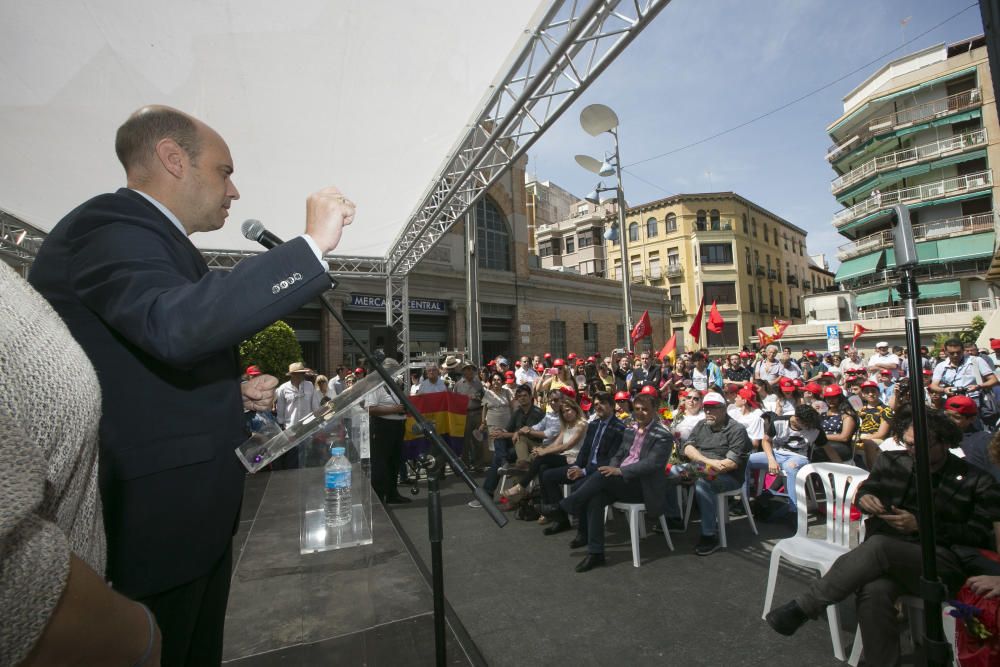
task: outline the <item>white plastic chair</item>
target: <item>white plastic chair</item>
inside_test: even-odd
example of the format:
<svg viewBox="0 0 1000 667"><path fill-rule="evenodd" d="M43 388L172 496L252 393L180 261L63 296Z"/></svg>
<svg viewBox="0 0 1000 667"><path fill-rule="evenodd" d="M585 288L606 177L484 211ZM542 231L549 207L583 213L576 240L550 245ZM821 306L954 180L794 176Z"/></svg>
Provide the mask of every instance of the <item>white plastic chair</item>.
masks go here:
<svg viewBox="0 0 1000 667"><path fill-rule="evenodd" d="M766 617L772 605L778 571L782 557L799 566L818 569L820 576L825 575L836 559L851 549L850 539L851 533L850 509L859 486L868 476L868 472L854 466L838 463L812 463L801 467L796 477L796 497L802 499L797 504L797 531L795 536L779 541L772 550L768 580L762 617ZM806 487L812 475L818 475L822 481L825 494L826 516L826 538L813 538L808 536L808 512L806 498ZM838 660L845 660L844 646L840 634L840 620L837 605L831 605L826 608L834 654Z"/></svg>
<svg viewBox="0 0 1000 667"><path fill-rule="evenodd" d="M758 530L749 504L747 480L745 480L743 486L729 491L720 492L716 493L716 507L719 543L722 548L728 548L726 526L729 514L728 507L728 498L737 496L741 497L745 512L753 533L757 536ZM693 486L687 490L687 498L684 516L684 523L685 529L689 522L691 511L697 494Z"/></svg>
<svg viewBox="0 0 1000 667"><path fill-rule="evenodd" d="M645 521L642 517L646 510L644 503L634 503L616 502L610 507L626 512L629 526L634 568L640 567L639 539L646 537ZM669 532L665 515L661 514L659 518L660 525L663 531L669 549L673 552L674 548Z"/></svg>
<svg viewBox="0 0 1000 667"><path fill-rule="evenodd" d="M901 595L898 600L906 614L909 624L912 641L916 644L923 627L922 611L924 602L922 598L908 595ZM948 613L953 608L946 603L942 603L943 626L945 639L952 647L952 665L958 665L958 648L956 634L956 619ZM863 643L859 625L856 632L853 647L848 663L852 667L856 667L860 660L863 649Z"/></svg>

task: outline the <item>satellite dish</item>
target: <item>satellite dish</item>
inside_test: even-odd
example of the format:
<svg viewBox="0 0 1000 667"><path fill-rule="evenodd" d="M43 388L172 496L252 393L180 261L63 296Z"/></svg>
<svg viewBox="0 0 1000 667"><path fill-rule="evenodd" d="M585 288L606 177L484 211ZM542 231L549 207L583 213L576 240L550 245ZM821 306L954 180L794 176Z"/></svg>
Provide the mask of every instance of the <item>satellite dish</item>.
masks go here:
<svg viewBox="0 0 1000 667"><path fill-rule="evenodd" d="M603 133L616 128L619 123L619 119L615 113L611 108L601 104L594 104L588 106L581 111L580 118L580 123L583 129L592 136L597 136Z"/></svg>
<svg viewBox="0 0 1000 667"><path fill-rule="evenodd" d="M576 155L575 159L578 164L585 169L593 173L598 174L600 173L602 166L602 162L588 155Z"/></svg>

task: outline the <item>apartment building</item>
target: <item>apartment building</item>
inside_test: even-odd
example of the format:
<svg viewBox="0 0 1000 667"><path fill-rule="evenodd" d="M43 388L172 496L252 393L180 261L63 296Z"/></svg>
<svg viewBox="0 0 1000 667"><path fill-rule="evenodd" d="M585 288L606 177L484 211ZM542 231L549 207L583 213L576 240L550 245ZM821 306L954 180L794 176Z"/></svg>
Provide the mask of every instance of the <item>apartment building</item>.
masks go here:
<svg viewBox="0 0 1000 667"><path fill-rule="evenodd" d="M607 277L604 234L607 224L616 219L615 204L592 204L582 199L572 203L570 216L557 221L536 225L535 232L539 260L541 268L599 277Z"/></svg>
<svg viewBox="0 0 1000 667"><path fill-rule="evenodd" d="M917 269L922 314L967 313L980 307L990 308L988 287L980 278L986 275L993 258L996 237L993 204L996 188L991 166L1000 156L1000 132L984 37L980 36L949 45L942 44L906 56L884 66L844 97L843 115L826 128L833 142L826 156L836 174L830 189L842 208L833 215L832 225L848 241L838 248L836 282L853 293L859 319L894 314L899 299L895 287L899 281L890 223L892 207L903 203L910 209L920 264Z"/></svg>
<svg viewBox="0 0 1000 667"><path fill-rule="evenodd" d="M680 194L626 209L626 228L630 279L633 283L656 287L664 291L667 298L672 330L690 347L695 342L687 334L703 297L707 307L715 301L726 323L721 335L706 331L700 342L716 352L735 350L755 336L758 328L769 326L776 317L802 322L802 297L810 291L810 260L806 250L806 231L733 192ZM608 277L621 279L621 242L617 239L606 244Z"/></svg>

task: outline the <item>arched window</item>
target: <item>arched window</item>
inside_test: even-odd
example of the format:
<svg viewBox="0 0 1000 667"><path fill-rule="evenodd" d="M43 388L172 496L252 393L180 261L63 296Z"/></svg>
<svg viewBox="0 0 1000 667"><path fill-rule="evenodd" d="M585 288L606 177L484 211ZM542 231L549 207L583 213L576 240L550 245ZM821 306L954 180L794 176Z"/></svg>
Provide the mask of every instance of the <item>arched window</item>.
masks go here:
<svg viewBox="0 0 1000 667"><path fill-rule="evenodd" d="M712 209L710 213L710 220L711 230L715 231L719 231L721 229L720 214L717 209Z"/></svg>
<svg viewBox="0 0 1000 667"><path fill-rule="evenodd" d="M703 210L699 210L697 213L696 228L697 231L704 231L706 228L706 212Z"/></svg>
<svg viewBox="0 0 1000 667"><path fill-rule="evenodd" d="M666 233L677 232L677 224L676 215L673 213L669 213L666 217Z"/></svg>
<svg viewBox="0 0 1000 667"><path fill-rule="evenodd" d="M749 233L748 228L748 219L746 214L742 214L742 229L744 234L748 234Z"/></svg>
<svg viewBox="0 0 1000 667"><path fill-rule="evenodd" d="M479 267L484 268L505 271L511 271L511 249L510 234L507 223L503 214L493 200L488 197L484 197L477 202L475 210L476 228L476 251Z"/></svg>
<svg viewBox="0 0 1000 667"><path fill-rule="evenodd" d="M646 223L646 234L647 238L652 238L658 235L657 225L657 221L654 217L650 217Z"/></svg>
<svg viewBox="0 0 1000 667"><path fill-rule="evenodd" d="M637 222L634 222L629 225L628 235L629 233L629 241L631 242L639 240L639 226Z"/></svg>

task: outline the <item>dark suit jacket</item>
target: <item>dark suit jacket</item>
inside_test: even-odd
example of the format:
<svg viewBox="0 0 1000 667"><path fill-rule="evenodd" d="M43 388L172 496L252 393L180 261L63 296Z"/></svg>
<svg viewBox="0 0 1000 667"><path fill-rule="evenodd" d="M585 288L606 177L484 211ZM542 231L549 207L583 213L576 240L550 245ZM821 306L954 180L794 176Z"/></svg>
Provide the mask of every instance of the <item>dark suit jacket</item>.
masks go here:
<svg viewBox="0 0 1000 667"><path fill-rule="evenodd" d="M654 518L663 514L667 490L667 480L664 470L673 450L674 437L659 419L654 419L649 428L641 448L637 462L621 468L623 478L630 482L636 479L640 481L647 514ZM617 452L612 458L609 465L618 468L627 457L635 438L637 431L633 429L626 429Z"/></svg>
<svg viewBox="0 0 1000 667"><path fill-rule="evenodd" d="M122 189L89 200L60 220L40 248L28 281L52 303L92 362L101 382L103 414L100 426L100 484L108 542L108 580L129 597L144 597L193 580L209 571L230 544L242 499L244 472L233 451L245 438L236 344L321 294L331 283L304 239L296 239L257 257L242 260L232 272L210 272L197 249L158 209L136 192Z"/></svg>
<svg viewBox="0 0 1000 667"><path fill-rule="evenodd" d="M600 425L599 421L595 420L588 425L584 441L574 463L575 466L585 470L589 474L596 471L597 467L608 465L611 457L618 450L625 430L624 424L616 416L612 416L597 445L597 462L596 466L592 464L594 440Z"/></svg>

